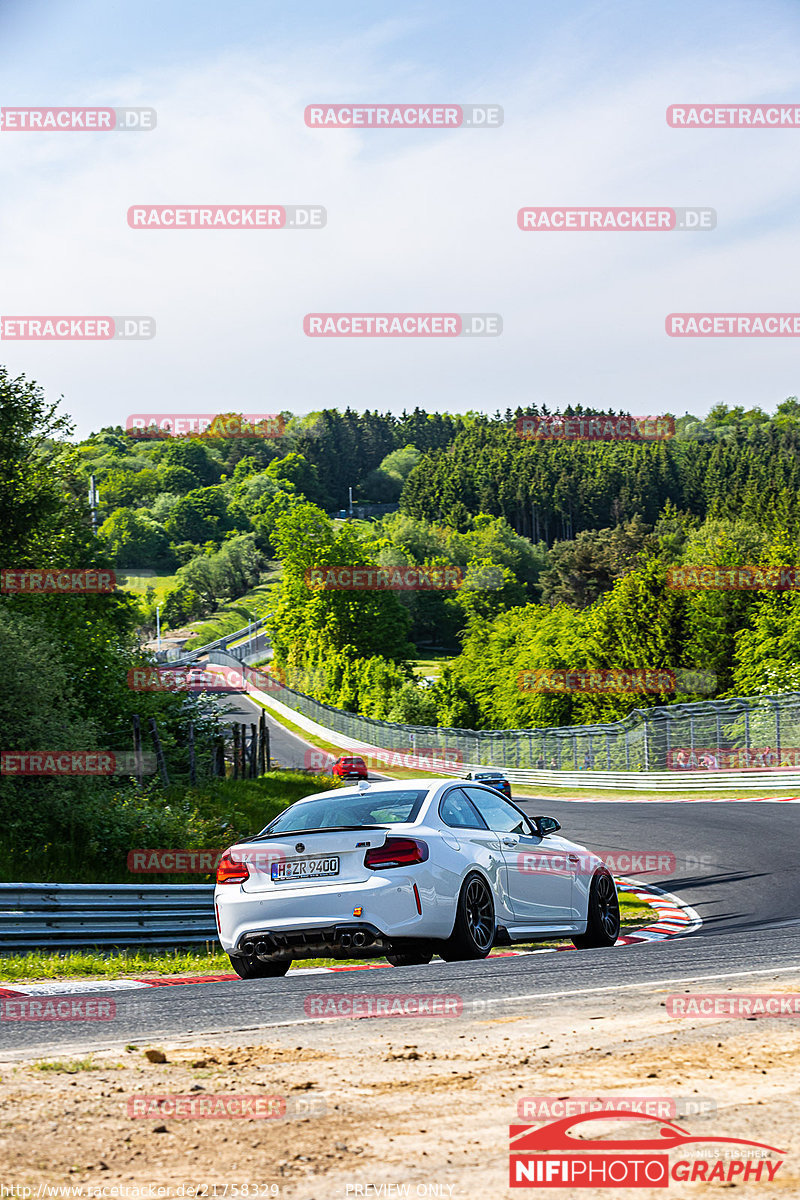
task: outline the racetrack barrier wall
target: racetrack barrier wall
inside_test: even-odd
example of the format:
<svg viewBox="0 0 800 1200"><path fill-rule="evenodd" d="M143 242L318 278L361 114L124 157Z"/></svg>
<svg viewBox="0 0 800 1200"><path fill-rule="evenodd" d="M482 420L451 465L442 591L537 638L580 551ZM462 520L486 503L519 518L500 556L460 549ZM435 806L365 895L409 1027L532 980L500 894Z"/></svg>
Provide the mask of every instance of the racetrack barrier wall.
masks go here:
<svg viewBox="0 0 800 1200"><path fill-rule="evenodd" d="M138 946L163 947L218 943L213 904L214 886L209 884L80 884L0 883L0 953L13 951L73 949L82 947L119 948Z"/></svg>

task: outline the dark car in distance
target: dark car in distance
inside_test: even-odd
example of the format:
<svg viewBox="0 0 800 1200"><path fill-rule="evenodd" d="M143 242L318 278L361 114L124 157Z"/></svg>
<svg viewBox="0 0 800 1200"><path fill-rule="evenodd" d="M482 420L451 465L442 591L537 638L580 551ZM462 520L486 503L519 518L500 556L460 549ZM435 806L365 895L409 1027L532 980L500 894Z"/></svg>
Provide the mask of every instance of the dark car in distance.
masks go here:
<svg viewBox="0 0 800 1200"><path fill-rule="evenodd" d="M490 770L479 770L470 772L463 778L494 788L510 800L512 799L511 787L509 782L501 772Z"/></svg>

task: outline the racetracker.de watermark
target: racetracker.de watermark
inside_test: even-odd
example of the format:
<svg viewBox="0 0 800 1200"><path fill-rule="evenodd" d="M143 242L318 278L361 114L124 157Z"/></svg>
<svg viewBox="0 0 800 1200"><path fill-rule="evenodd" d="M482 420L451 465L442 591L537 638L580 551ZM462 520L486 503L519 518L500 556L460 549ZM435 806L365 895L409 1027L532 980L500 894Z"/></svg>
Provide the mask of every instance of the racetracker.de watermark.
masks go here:
<svg viewBox="0 0 800 1200"><path fill-rule="evenodd" d="M788 565L771 565L767 566L751 565L728 566L717 564L701 564L668 568L666 576L667 589L682 591L748 591L767 590L778 591L797 590L800 586L800 568Z"/></svg>
<svg viewBox="0 0 800 1200"><path fill-rule="evenodd" d="M140 849L128 851L127 868L131 874L209 874L216 871L225 849ZM286 861L285 851L279 847L264 846L256 848L239 848L229 856L234 864L244 863L260 871L269 872L273 863Z"/></svg>
<svg viewBox="0 0 800 1200"><path fill-rule="evenodd" d="M652 441L667 440L675 436L675 418L664 416L633 417L629 415L612 416L596 415L543 417L527 413L517 418L515 425L517 436L530 440L642 441Z"/></svg>
<svg viewBox="0 0 800 1200"><path fill-rule="evenodd" d="M452 1018L460 1016L463 1010L463 1000L460 995L444 993L388 993L319 993L306 996L303 1009L308 1018L392 1018L396 1017L427 1018Z"/></svg>
<svg viewBox="0 0 800 1200"><path fill-rule="evenodd" d="M408 591L450 591L459 589L465 580L462 568L451 566L443 567L321 566L307 569L304 574L306 586L312 590L345 591L383 591L387 590Z"/></svg>
<svg viewBox="0 0 800 1200"><path fill-rule="evenodd" d="M4 132L69 132L82 131L99 132L122 131L153 131L157 124L157 113L153 107L44 107L30 108L2 107L0 111L0 129Z"/></svg>
<svg viewBox="0 0 800 1200"><path fill-rule="evenodd" d="M678 230L710 231L716 228L717 212L711 207L580 207L560 206L556 207L522 207L517 214L517 226L524 231L591 231L660 232Z"/></svg>
<svg viewBox="0 0 800 1200"><path fill-rule="evenodd" d="M665 324L667 334L673 337L800 337L800 313L713 313L685 312L668 314Z"/></svg>
<svg viewBox="0 0 800 1200"><path fill-rule="evenodd" d="M55 997L29 997L21 996L0 999L0 1021L66 1021L70 1022L107 1021L113 1020L117 1014L115 1000L104 997L91 996Z"/></svg>
<svg viewBox="0 0 800 1200"><path fill-rule="evenodd" d="M786 993L689 993L668 995L666 1002L666 1012L669 1017L704 1018L735 1018L748 1019L756 1017L789 1018L800 1018L800 992Z"/></svg>
<svg viewBox="0 0 800 1200"><path fill-rule="evenodd" d="M583 874L592 873L598 865L598 857L590 852L569 853L543 849L518 852L516 856L516 870L522 874L538 874L574 877L576 873ZM602 852L603 864L616 876L625 876L643 874L671 875L676 873L677 865L676 855L672 852L661 850Z"/></svg>
<svg viewBox="0 0 800 1200"><path fill-rule="evenodd" d="M308 313L303 320L304 334L313 337L496 337L503 333L503 318L497 313L350 313Z"/></svg>
<svg viewBox="0 0 800 1200"><path fill-rule="evenodd" d="M517 1103L517 1116L522 1119L555 1119L592 1113L611 1111L625 1111L663 1119L714 1114L718 1108L715 1098L693 1097L616 1095L600 1096L563 1096L537 1096L520 1098Z"/></svg>
<svg viewBox="0 0 800 1200"><path fill-rule="evenodd" d="M675 669L637 668L582 668L562 669L540 668L520 672L517 677L517 687L522 692L546 694L588 693L631 694L663 694L677 692L713 694L717 686L715 672L682 668Z"/></svg>
<svg viewBox="0 0 800 1200"><path fill-rule="evenodd" d="M282 671L275 675L249 666L229 667L215 665L211 668L193 667L170 668L165 666L131 668L127 674L127 685L131 690L139 692L235 693L246 691L248 684L261 691L279 690L285 686L285 677Z"/></svg>
<svg viewBox="0 0 800 1200"><path fill-rule="evenodd" d="M64 569L46 568L28 568L20 569L2 568L0 572L0 593L11 594L100 594L113 593L117 586L115 571L96 568Z"/></svg>
<svg viewBox="0 0 800 1200"><path fill-rule="evenodd" d="M323 229L327 223L327 213L324 206L312 204L298 205L131 205L127 213L127 223L131 229Z"/></svg>
<svg viewBox="0 0 800 1200"><path fill-rule="evenodd" d="M459 768L463 766L463 752L455 748L423 747L411 749L403 748L357 748L343 751L343 758L359 758L368 770L379 771L386 768L437 771L447 767L455 767ZM336 760L333 755L323 750L307 750L304 757L304 765L306 770L328 773Z"/></svg>
<svg viewBox="0 0 800 1200"><path fill-rule="evenodd" d="M249 1120L280 1119L286 1116L287 1106L286 1098L278 1095L250 1094L226 1094L219 1093L206 1095L188 1094L144 1095L130 1096L127 1101L127 1116L133 1119L238 1119Z"/></svg>
<svg viewBox="0 0 800 1200"><path fill-rule="evenodd" d="M31 340L66 341L150 340L156 336L156 324L154 318L146 316L4 316L0 317L0 339L8 341L27 341Z"/></svg>
<svg viewBox="0 0 800 1200"><path fill-rule="evenodd" d="M670 105L666 111L667 124L674 128L757 128L800 127L800 105L791 103L779 104L735 104L702 103Z"/></svg>
<svg viewBox="0 0 800 1200"><path fill-rule="evenodd" d="M181 437L204 438L278 438L285 432L285 418L279 414L264 414L138 413L127 416L125 426L126 433L136 437L158 439Z"/></svg>
<svg viewBox="0 0 800 1200"><path fill-rule="evenodd" d="M13 751L0 751L0 775L14 776L97 776L155 774L156 758L154 753L145 751L125 752L73 750L47 750Z"/></svg>
<svg viewBox="0 0 800 1200"><path fill-rule="evenodd" d="M319 103L306 106L304 114L305 124L311 128L433 129L476 128L496 128L503 125L504 115L502 106L494 104L455 104L387 103L373 104L341 104Z"/></svg>
<svg viewBox="0 0 800 1200"><path fill-rule="evenodd" d="M772 770L780 768L800 768L800 747L789 746L736 748L724 749L717 747L685 747L672 747L667 751L666 764L668 770Z"/></svg>

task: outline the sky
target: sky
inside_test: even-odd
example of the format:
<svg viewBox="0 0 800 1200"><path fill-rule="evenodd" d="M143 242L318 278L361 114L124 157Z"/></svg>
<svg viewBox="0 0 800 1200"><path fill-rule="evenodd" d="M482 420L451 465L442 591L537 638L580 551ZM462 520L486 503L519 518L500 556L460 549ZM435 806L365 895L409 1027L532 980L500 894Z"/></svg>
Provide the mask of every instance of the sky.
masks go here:
<svg viewBox="0 0 800 1200"><path fill-rule="evenodd" d="M0 340L0 364L39 383L73 417L79 437L138 413L308 412L324 408L492 412L537 403L553 409L576 403L643 414L706 412L719 402L770 409L800 390L797 338L669 338L664 323L669 312L798 312L800 129L674 129L666 123L667 106L684 103L800 103L800 7L793 3L573 2L303 3L201 0L0 0L0 107L155 107L158 127L149 132L0 132L0 316L149 315L156 336L133 341ZM306 105L348 103L500 104L505 116L501 127L444 129L311 129L303 123ZM704 206L717 212L713 231L520 231L517 210L535 206ZM500 313L503 333L496 337L311 338L303 332L306 313ZM126 218L131 205L321 205L328 215L322 229L131 229Z"/></svg>

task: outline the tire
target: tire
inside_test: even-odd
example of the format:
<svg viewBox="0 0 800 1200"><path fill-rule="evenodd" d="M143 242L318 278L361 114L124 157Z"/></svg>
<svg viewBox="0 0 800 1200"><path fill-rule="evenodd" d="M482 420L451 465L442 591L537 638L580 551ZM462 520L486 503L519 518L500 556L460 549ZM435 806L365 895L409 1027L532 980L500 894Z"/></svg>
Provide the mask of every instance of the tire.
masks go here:
<svg viewBox="0 0 800 1200"><path fill-rule="evenodd" d="M412 966L425 965L431 962L433 955L433 950L421 949L421 950L387 954L385 957L392 966Z"/></svg>
<svg viewBox="0 0 800 1200"><path fill-rule="evenodd" d="M580 949L614 946L619 936L620 928L620 917L619 904L613 878L605 868L596 872L591 883L588 903L587 926L585 934L572 937L573 946Z"/></svg>
<svg viewBox="0 0 800 1200"><path fill-rule="evenodd" d="M450 962L486 958L494 945L496 932L494 899L490 887L482 875L472 874L465 879L459 896L453 932L438 952L444 960Z"/></svg>
<svg viewBox="0 0 800 1200"><path fill-rule="evenodd" d="M265 961L255 958L248 958L244 956L229 954L230 961L235 972L243 979L274 977L280 977L285 975L291 965L292 959Z"/></svg>

